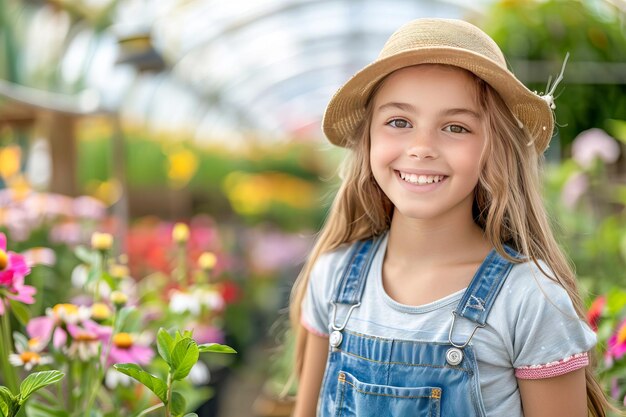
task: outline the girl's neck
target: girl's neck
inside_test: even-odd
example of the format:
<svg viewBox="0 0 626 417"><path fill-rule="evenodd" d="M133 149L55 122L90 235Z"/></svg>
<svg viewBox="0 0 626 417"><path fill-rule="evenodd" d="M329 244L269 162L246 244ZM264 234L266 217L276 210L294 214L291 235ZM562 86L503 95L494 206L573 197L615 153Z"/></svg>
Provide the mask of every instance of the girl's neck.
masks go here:
<svg viewBox="0 0 626 417"><path fill-rule="evenodd" d="M438 266L456 264L472 263L479 259L483 259L492 247L485 237L482 229L475 223L471 217L440 220L429 219L425 220L408 218L396 211L393 216L390 228L386 261L409 265Z"/></svg>

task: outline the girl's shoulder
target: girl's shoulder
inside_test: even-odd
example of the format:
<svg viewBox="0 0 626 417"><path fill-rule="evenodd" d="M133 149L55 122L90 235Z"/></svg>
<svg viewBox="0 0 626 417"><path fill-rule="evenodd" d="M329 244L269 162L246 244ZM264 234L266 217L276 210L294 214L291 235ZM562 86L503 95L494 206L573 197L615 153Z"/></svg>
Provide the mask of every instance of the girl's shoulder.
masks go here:
<svg viewBox="0 0 626 417"><path fill-rule="evenodd" d="M554 273L548 265L539 259L536 263L531 261L515 264L511 270L503 288L506 297L507 292L513 299L509 301L518 300L518 303L531 304L537 304L549 301L558 305L572 305L571 299L567 291L557 279Z"/></svg>
<svg viewBox="0 0 626 417"><path fill-rule="evenodd" d="M321 253L314 264L312 270L312 275L319 276L321 275L326 276L335 275L344 269L349 261L352 250L356 242L351 243L345 243L334 249Z"/></svg>

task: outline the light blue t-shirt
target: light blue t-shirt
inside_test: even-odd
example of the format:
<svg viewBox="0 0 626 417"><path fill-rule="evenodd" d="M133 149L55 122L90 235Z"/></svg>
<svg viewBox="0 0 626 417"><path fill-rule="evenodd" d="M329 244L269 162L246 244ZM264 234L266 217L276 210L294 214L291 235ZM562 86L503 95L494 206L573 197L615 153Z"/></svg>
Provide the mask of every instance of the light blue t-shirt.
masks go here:
<svg viewBox="0 0 626 417"><path fill-rule="evenodd" d="M479 329L471 342L477 357L480 384L485 408L488 416L523 417L517 378L536 379L561 375L588 365L587 352L596 344L596 336L586 323L578 318L568 295L562 286L546 277L533 262L514 265L497 298L484 328ZM462 297L464 289L433 302L418 306L400 304L387 295L382 284L382 264L387 245L385 236L372 262L360 307L356 308L349 318L346 329L359 333L386 338L427 341L447 342L453 311ZM313 267L302 311L302 324L310 331L320 335L328 335L330 331L330 302L348 258L351 247L347 245L321 256ZM456 322L454 330L455 339L466 340L474 328L474 323L461 319ZM342 324L348 308L338 309L336 322ZM549 269L542 264L544 271Z"/></svg>

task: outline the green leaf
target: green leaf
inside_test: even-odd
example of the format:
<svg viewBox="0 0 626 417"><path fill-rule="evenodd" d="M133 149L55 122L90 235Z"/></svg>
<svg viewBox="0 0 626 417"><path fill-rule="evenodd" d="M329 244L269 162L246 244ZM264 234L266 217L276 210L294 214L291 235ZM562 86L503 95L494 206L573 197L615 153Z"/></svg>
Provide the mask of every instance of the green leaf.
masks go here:
<svg viewBox="0 0 626 417"><path fill-rule="evenodd" d="M127 363L125 364L116 364L112 366L120 372L129 376L135 379L151 390L165 405L167 402L167 386L165 382L145 371L136 364Z"/></svg>
<svg viewBox="0 0 626 417"><path fill-rule="evenodd" d="M20 302L15 300L9 299L10 309L19 322L24 326L26 326L30 319L31 315L30 311L25 305Z"/></svg>
<svg viewBox="0 0 626 417"><path fill-rule="evenodd" d="M229 346L215 343L208 343L206 344L198 345L199 352L202 353L206 352L221 353L227 353L229 354L238 352Z"/></svg>
<svg viewBox="0 0 626 417"><path fill-rule="evenodd" d="M78 246L74 251L74 253L79 260L84 263L91 265L95 262L95 259L96 255L84 246Z"/></svg>
<svg viewBox="0 0 626 417"><path fill-rule="evenodd" d="M174 345L174 341L170 334L164 328L160 328L157 334L157 349L160 356L171 366L171 353L173 349Z"/></svg>
<svg viewBox="0 0 626 417"><path fill-rule="evenodd" d="M16 408L16 402L14 396L8 388L4 386L0 386L0 412L2 417L13 417L15 406Z"/></svg>
<svg viewBox="0 0 626 417"><path fill-rule="evenodd" d="M63 373L57 370L37 372L29 375L23 380L20 386L20 392L18 398L18 404L21 405L36 391L44 387L55 383L59 381L64 377Z"/></svg>
<svg viewBox="0 0 626 417"><path fill-rule="evenodd" d="M185 413L186 407L186 401L184 397L178 392L174 391L171 397L170 410L174 416L181 416Z"/></svg>
<svg viewBox="0 0 626 417"><path fill-rule="evenodd" d="M43 404L34 402L30 402L25 405L27 417L69 417L69 413L63 410L53 408Z"/></svg>
<svg viewBox="0 0 626 417"><path fill-rule="evenodd" d="M184 417L197 417L199 416L195 413L187 413L189 414L185 414Z"/></svg>
<svg viewBox="0 0 626 417"><path fill-rule="evenodd" d="M198 347L195 341L189 338L182 338L174 347L171 357L172 378L175 380L183 380L189 373L194 364L198 361L199 355Z"/></svg>

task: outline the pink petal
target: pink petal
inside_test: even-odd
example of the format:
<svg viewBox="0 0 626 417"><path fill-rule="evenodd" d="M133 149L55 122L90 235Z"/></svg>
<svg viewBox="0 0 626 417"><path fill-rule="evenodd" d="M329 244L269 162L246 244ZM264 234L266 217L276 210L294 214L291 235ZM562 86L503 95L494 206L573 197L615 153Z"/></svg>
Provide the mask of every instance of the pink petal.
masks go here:
<svg viewBox="0 0 626 417"><path fill-rule="evenodd" d="M25 285L19 289L17 294L7 294L7 298L15 300L25 304L32 304L36 301L33 296L36 292L36 289L33 287Z"/></svg>
<svg viewBox="0 0 626 417"><path fill-rule="evenodd" d="M9 263L10 269L14 271L14 273L18 275L25 276L30 273L30 269L27 264L23 256L10 252L9 255Z"/></svg>
<svg viewBox="0 0 626 417"><path fill-rule="evenodd" d="M141 365L145 365L149 363L154 356L154 351L150 347L135 345L130 348L128 353L134 358L133 362Z"/></svg>
<svg viewBox="0 0 626 417"><path fill-rule="evenodd" d="M1 271L0 274L0 285L9 286L13 284L14 271L9 269L10 270Z"/></svg>
<svg viewBox="0 0 626 417"><path fill-rule="evenodd" d="M26 328L28 335L32 338L36 337L43 341L47 344L50 339L55 324L52 318L45 316L40 316L42 317L37 317L30 320Z"/></svg>
<svg viewBox="0 0 626 417"><path fill-rule="evenodd" d="M67 338L67 334L64 330L60 328L56 328L53 335L53 344L57 349L66 344Z"/></svg>
<svg viewBox="0 0 626 417"><path fill-rule="evenodd" d="M0 233L0 250L6 251L7 245L7 241L6 237L4 233Z"/></svg>
<svg viewBox="0 0 626 417"><path fill-rule="evenodd" d="M135 363L134 357L130 354L128 349L121 349L115 346L112 346L109 355L109 364L122 363Z"/></svg>

